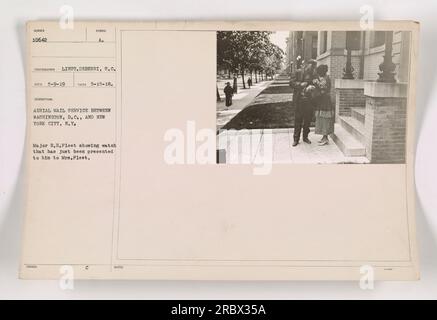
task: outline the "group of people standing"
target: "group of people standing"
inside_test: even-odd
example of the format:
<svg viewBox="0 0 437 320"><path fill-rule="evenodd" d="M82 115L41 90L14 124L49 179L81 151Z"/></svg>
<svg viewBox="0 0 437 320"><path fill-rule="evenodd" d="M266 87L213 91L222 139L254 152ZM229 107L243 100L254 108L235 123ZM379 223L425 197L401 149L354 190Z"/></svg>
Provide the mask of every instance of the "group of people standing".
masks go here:
<svg viewBox="0 0 437 320"><path fill-rule="evenodd" d="M297 59L298 66L296 70L292 75L290 83L293 89L293 97L292 102L294 106L295 112L293 143L293 147L299 144L301 133L304 143L312 144L308 137L311 123L315 116L315 134L323 136L318 145L325 145L329 143L328 136L334 132L335 112L331 100L331 80L328 74L328 66L324 64L317 66L316 60L310 60L305 63ZM234 84L233 86L227 81L224 91L226 99L225 103L226 107L232 106L232 96L236 93L237 87L237 78L234 76ZM250 89L252 83L252 79L248 78L247 83Z"/></svg>
<svg viewBox="0 0 437 320"><path fill-rule="evenodd" d="M293 104L295 108L295 119L293 140L293 147L299 144L301 133L304 143L312 144L308 137L310 130L310 125L315 115L315 134L322 135L319 145L326 145L329 141L328 135L332 134L334 131L335 111L332 105L330 93L331 89L331 81L329 75L327 75L328 70L328 66L323 64L318 66L316 60L310 60L306 63L302 63L292 75L290 83L293 89Z"/></svg>

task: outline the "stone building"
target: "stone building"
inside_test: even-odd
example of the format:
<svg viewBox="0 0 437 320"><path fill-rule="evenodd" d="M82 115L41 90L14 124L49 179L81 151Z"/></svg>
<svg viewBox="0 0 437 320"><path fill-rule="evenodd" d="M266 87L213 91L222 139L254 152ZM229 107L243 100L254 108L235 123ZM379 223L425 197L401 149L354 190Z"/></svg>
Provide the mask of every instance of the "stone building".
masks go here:
<svg viewBox="0 0 437 320"><path fill-rule="evenodd" d="M315 50L317 63L328 65L328 72L332 80L331 98L336 110L336 118L335 131L332 138L346 156L365 156L373 163L401 163L405 162L407 84L409 77L411 33L402 31L317 31L319 32L290 32L289 43L290 47L301 42L300 46L296 45L294 49L287 50L288 60L291 66L295 64L297 55L314 58ZM317 42L316 49L308 44L308 34L304 38L305 33L311 34L311 43Z"/></svg>

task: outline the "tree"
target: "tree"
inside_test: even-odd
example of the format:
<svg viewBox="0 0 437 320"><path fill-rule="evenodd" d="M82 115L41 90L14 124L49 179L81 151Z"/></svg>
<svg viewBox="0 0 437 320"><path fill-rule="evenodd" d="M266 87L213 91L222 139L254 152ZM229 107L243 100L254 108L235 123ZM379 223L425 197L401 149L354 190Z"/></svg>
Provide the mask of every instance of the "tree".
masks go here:
<svg viewBox="0 0 437 320"><path fill-rule="evenodd" d="M279 71L283 68L283 58L284 54L283 50L274 44L270 43L267 49L264 65L264 69L266 74L266 76L270 76L272 78Z"/></svg>
<svg viewBox="0 0 437 320"><path fill-rule="evenodd" d="M216 87L216 101L219 102L221 101L221 98L219 92L217 84Z"/></svg>
<svg viewBox="0 0 437 320"><path fill-rule="evenodd" d="M246 88L245 83L245 78L246 72L250 73L255 72L256 82L258 81L257 74L270 72L271 73L276 71L282 60L283 51L271 42L269 36L273 32L263 31L219 31L217 34L217 68L224 69L241 75L243 83L243 88Z"/></svg>

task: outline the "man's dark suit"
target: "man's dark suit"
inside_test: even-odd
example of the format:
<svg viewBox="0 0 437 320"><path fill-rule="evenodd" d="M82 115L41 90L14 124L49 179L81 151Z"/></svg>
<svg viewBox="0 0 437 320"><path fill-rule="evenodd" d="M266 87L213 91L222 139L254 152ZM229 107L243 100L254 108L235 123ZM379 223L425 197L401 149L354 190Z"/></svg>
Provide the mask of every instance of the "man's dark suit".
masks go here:
<svg viewBox="0 0 437 320"><path fill-rule="evenodd" d="M314 69L303 71L302 69L298 69L293 75L291 80L291 84L293 88L293 102L295 110L294 137L294 141L299 141L301 133L304 139L307 139L310 131L310 126L313 116L314 109L313 105L313 101L312 97L306 96L304 91L306 87L312 83L312 81L315 77L315 73Z"/></svg>

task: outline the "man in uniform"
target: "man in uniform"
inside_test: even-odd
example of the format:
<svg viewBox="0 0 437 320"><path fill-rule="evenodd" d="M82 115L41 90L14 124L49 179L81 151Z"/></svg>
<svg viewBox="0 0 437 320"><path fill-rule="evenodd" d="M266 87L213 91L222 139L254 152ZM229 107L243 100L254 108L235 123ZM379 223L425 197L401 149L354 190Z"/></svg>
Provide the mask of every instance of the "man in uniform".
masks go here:
<svg viewBox="0 0 437 320"><path fill-rule="evenodd" d="M316 66L317 64L315 60L309 60L307 64L305 64L298 59L297 62L297 71L292 75L291 84L293 88L293 102L295 109L294 139L293 146L297 146L299 142L301 133L302 132L303 141L311 145L311 141L307 138L310 131L309 127L313 117L314 107L314 101L312 96L313 80L316 76Z"/></svg>

